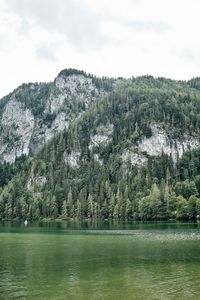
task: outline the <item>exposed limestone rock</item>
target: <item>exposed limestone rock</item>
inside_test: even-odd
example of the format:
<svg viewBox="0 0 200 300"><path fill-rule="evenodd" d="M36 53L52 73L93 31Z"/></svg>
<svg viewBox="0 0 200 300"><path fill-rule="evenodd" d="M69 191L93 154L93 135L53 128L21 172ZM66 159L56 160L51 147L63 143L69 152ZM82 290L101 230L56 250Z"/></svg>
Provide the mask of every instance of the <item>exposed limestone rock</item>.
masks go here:
<svg viewBox="0 0 200 300"><path fill-rule="evenodd" d="M125 149L122 153L121 158L124 163L131 162L132 165L138 166L143 164L147 162L147 155L152 156L160 156L164 153L171 157L174 163L176 163L178 159L182 156L185 151L196 148L200 146L200 142L197 138L186 135L181 139L174 139L168 135L166 131L162 127L157 124L151 124L152 136L149 138L143 138L134 148L130 149Z"/></svg>
<svg viewBox="0 0 200 300"><path fill-rule="evenodd" d="M65 151L64 155L64 159L67 164L72 168L74 168L78 167L80 156L80 154L82 153L73 151L69 154L68 155Z"/></svg>
<svg viewBox="0 0 200 300"><path fill-rule="evenodd" d="M99 154L94 154L94 158L100 165L101 167L103 164L103 160L99 158Z"/></svg>
<svg viewBox="0 0 200 300"><path fill-rule="evenodd" d="M75 74L77 75L72 75L66 76L62 75L57 77L55 81L56 86L60 91L65 92L77 102L84 102L87 106L90 102L95 100L100 94L103 94L103 91L98 90L94 84L93 83L92 78L88 77L86 77L83 75L79 75Z"/></svg>
<svg viewBox="0 0 200 300"><path fill-rule="evenodd" d="M151 125L152 135L150 138L143 138L139 144L138 143L138 147L139 151L143 152L147 152L150 156L157 156L161 155L163 150L165 149L166 153L166 154L170 154L170 141L165 131L157 126L158 125Z"/></svg>
<svg viewBox="0 0 200 300"><path fill-rule="evenodd" d="M125 149L122 154L121 157L123 161L123 162L127 163L129 162L133 165L139 166L140 165L145 164L143 163L147 162L147 158L144 155L136 153L136 152L133 151L135 150L130 151L132 150Z"/></svg>
<svg viewBox="0 0 200 300"><path fill-rule="evenodd" d="M105 135L97 134L93 136L91 136L91 144L92 142L91 146L97 146L103 143L104 144L108 143L110 139L109 136Z"/></svg>
<svg viewBox="0 0 200 300"><path fill-rule="evenodd" d="M3 108L0 123L1 132L0 133L0 161L6 160L4 161L14 162L16 158L24 154L36 153L40 149L42 145L56 134L69 126L69 123L82 114L87 106L92 102L97 100L102 95L106 92L101 88L97 88L91 77L80 74L72 74L67 76L63 75L58 75L54 82L45 85L39 84L33 84L23 85L17 89L8 97L8 101ZM35 106L30 103L36 99L36 107L40 108L37 101L38 96L43 107L43 112L38 114L32 112L31 108ZM26 107L26 97L28 97L29 108ZM45 98L43 99L43 92Z"/></svg>
<svg viewBox="0 0 200 300"><path fill-rule="evenodd" d="M46 124L41 122L41 120L36 119L35 121L35 125L34 130L29 146L31 152L35 153L40 147L42 145L50 139L58 132L62 131L66 128L67 129L69 125L70 122L67 119L67 117L65 113L61 112L60 114L59 112L53 121L50 125L50 126Z"/></svg>
<svg viewBox="0 0 200 300"><path fill-rule="evenodd" d="M47 113L49 112L53 114L53 113L57 113L63 105L65 100L66 100L66 95L64 94L55 95L52 93L49 98L46 104L46 107L45 112Z"/></svg>
<svg viewBox="0 0 200 300"><path fill-rule="evenodd" d="M45 141L47 141L51 138L58 132L62 131L66 128L67 129L69 125L69 121L66 120L66 115L62 112L57 115L50 128L46 127L45 130Z"/></svg>
<svg viewBox="0 0 200 300"><path fill-rule="evenodd" d="M141 152L146 152L148 155L153 156L159 156L163 153L168 155L172 157L173 162L176 163L178 159L182 156L185 151L196 148L200 145L199 141L197 138L188 136L186 135L181 139L173 139L169 136L167 134L165 130L160 127L156 124L152 124L154 125L151 125L152 135L150 138L143 138L141 142L138 145L138 150Z"/></svg>
<svg viewBox="0 0 200 300"><path fill-rule="evenodd" d="M89 145L89 148L91 151L94 146L98 146L102 144L106 145L107 144L111 141L111 136L113 132L114 125L112 124L107 124L106 126L102 126L102 125L97 128L97 134L93 135L90 136L91 141Z"/></svg>
<svg viewBox="0 0 200 300"><path fill-rule="evenodd" d="M6 104L2 117L1 123L2 133L0 137L0 157L4 159L5 161L10 162L14 162L16 158L23 154L28 155L29 153L29 145L34 128L34 117L29 109L23 109L22 104L13 99Z"/></svg>
<svg viewBox="0 0 200 300"><path fill-rule="evenodd" d="M34 177L33 174L29 179L27 184L27 188L30 192L34 192L34 185L38 186L36 187L39 188L37 187L42 187L46 184L47 180L45 176L38 176Z"/></svg>

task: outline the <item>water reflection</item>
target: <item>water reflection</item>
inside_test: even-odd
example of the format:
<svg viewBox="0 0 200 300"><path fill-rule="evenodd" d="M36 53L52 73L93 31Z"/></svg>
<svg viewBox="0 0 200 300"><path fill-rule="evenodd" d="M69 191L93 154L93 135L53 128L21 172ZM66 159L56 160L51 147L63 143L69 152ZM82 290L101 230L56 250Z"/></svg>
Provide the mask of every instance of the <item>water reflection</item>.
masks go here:
<svg viewBox="0 0 200 300"><path fill-rule="evenodd" d="M110 223L100 224L65 222L47 222L29 223L26 229L23 223L9 223L0 224L0 299L108 299L198 299L200 290L199 286L200 276L200 253L199 224L164 223L154 224L150 223L146 224L137 223L131 224L116 224Z"/></svg>
<svg viewBox="0 0 200 300"><path fill-rule="evenodd" d="M29 222L26 224L23 223L25 222L5 221L0 222L0 232L35 232L40 231L45 232L45 231L49 232L59 230L62 234L62 231L71 230L79 230L79 231L83 230L87 231L88 230L173 230L173 229L177 230L181 230L200 229L200 222L193 223L195 222L173 222L169 223L161 222L130 222L104 221L105 222L86 220L81 222L71 221L47 221Z"/></svg>

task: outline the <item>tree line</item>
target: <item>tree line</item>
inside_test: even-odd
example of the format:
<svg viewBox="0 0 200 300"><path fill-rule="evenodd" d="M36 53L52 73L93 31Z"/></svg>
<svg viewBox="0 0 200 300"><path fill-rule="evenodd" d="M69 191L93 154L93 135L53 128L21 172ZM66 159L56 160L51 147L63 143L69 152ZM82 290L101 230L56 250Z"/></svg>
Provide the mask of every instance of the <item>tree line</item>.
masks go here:
<svg viewBox="0 0 200 300"><path fill-rule="evenodd" d="M122 81L115 89L102 99L93 104L88 111L72 123L68 130L56 135L52 140L45 144L40 152L33 157L27 158L17 172L10 176L8 182L1 184L2 189L0 195L0 219L31 219L35 220L43 218L82 219L149 220L188 219L198 219L200 215L200 150L191 150L185 153L175 165L171 157L163 154L154 158L146 153L147 162L139 166L132 164L130 160L125 163L120 157L124 150L133 148L141 138L152 136L151 124L159 124L174 139L183 139L185 135L199 137L200 125L200 92L198 88L198 80L192 83L167 80L162 78L156 79L150 76L146 76ZM113 131L108 138L108 142L90 147L91 137L99 133L99 128L106 128L109 124L113 124ZM79 153L75 167L69 164L65 157L73 153ZM95 158L98 154L99 161Z"/></svg>

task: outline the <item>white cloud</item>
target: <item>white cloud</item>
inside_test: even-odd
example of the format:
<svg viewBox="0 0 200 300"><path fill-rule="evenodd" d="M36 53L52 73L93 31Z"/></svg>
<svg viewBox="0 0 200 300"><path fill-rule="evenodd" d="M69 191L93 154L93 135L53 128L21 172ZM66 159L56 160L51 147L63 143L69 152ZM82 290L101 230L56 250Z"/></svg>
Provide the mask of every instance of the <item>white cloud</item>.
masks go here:
<svg viewBox="0 0 200 300"><path fill-rule="evenodd" d="M90 12L89 8L85 5L83 0L58 0L60 1L52 0L6 0L7 7L8 11L14 12L21 18L22 22L21 24L22 30L36 26L34 25L40 26L50 32L63 34L68 42L72 43L83 50L87 45L92 48L99 45L103 40L101 33L99 29L99 23L96 15Z"/></svg>
<svg viewBox="0 0 200 300"><path fill-rule="evenodd" d="M58 60L53 50L52 48L51 50L51 46L41 45L41 47L40 45L36 51L36 55L37 55L39 59L47 60L53 62Z"/></svg>
<svg viewBox="0 0 200 300"><path fill-rule="evenodd" d="M179 79L187 79L200 75L200 42L199 37L200 20L199 16L200 4L199 0L122 0L11 0L0 0L0 87L0 97L9 92L23 82L34 81L51 81L62 68L75 67L97 75L118 76L127 77L148 74Z"/></svg>

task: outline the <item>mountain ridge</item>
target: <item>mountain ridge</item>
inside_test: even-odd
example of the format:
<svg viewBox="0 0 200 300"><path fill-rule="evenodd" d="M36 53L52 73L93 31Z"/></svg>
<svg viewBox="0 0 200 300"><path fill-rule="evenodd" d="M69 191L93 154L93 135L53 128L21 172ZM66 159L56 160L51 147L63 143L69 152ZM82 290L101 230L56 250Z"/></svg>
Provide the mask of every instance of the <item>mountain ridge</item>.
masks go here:
<svg viewBox="0 0 200 300"><path fill-rule="evenodd" d="M106 88L97 101L90 101L86 109L69 123L69 125L49 139L35 154L20 165L9 182L4 186L0 196L0 218L27 218L32 219L61 217L65 218L118 219L163 219L176 218L195 219L200 215L200 176L199 163L200 103L199 78L192 81L183 82L160 78L156 79L151 76L144 76L139 78L100 81ZM61 79L56 83L64 90L70 88L74 91L74 76L66 87L64 73L61 73Z"/></svg>
<svg viewBox="0 0 200 300"><path fill-rule="evenodd" d="M31 152L36 152L42 144L51 138L56 133L63 130L76 117L85 110L87 106L105 93L110 88L106 85L106 81L112 85L112 79L101 79L92 77L92 75L87 75L85 72L72 69L68 69L60 72L53 82L47 83L35 83L23 84L1 100L0 147L0 156L1 160L10 161L14 162L15 158L23 154L27 155ZM14 144L11 146L11 139Z"/></svg>

